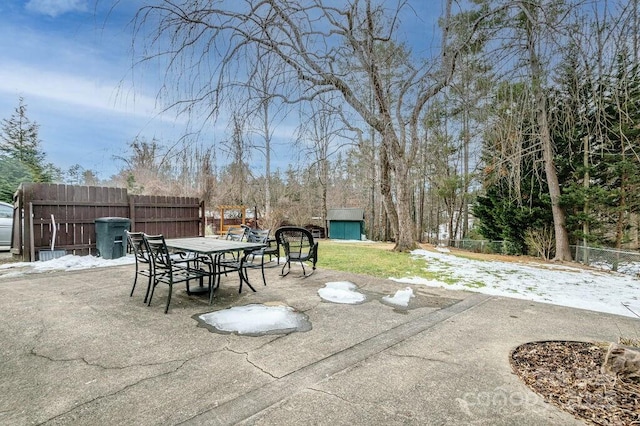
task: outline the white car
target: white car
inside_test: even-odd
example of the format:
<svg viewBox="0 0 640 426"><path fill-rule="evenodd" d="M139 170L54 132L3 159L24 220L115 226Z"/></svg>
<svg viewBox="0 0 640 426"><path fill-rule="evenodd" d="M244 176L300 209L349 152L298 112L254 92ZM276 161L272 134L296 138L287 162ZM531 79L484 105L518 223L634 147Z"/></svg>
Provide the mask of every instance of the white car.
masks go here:
<svg viewBox="0 0 640 426"><path fill-rule="evenodd" d="M10 250L11 241L11 237L13 222L13 207L11 204L0 202L0 251L6 250Z"/></svg>

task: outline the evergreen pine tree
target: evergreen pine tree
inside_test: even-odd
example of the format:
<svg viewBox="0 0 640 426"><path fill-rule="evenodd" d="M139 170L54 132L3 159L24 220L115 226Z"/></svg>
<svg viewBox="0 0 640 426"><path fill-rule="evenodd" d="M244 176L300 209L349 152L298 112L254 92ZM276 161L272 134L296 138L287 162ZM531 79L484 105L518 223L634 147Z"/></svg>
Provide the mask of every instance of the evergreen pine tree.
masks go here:
<svg viewBox="0 0 640 426"><path fill-rule="evenodd" d="M0 152L1 152L25 165L30 169L35 180L40 180L43 171L44 153L40 151L40 141L38 137L39 124L30 121L26 114L27 108L22 97L19 97L19 104L14 113L9 119L3 119L0 136Z"/></svg>
<svg viewBox="0 0 640 426"><path fill-rule="evenodd" d="M41 142L38 136L39 125L29 120L27 116L27 107L22 97L19 97L19 104L14 113L10 118L2 120L0 128L0 199L11 203L13 194L21 182L50 182L59 174L59 170L50 163L45 163L45 155L40 146Z"/></svg>

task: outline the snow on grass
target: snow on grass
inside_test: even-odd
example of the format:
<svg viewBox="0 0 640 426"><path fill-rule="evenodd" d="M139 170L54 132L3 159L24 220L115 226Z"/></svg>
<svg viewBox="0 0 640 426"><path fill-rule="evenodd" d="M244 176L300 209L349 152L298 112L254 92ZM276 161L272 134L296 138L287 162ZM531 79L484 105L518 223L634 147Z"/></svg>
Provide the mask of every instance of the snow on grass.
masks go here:
<svg viewBox="0 0 640 426"><path fill-rule="evenodd" d="M435 280L418 277L390 278L395 281L410 284L478 292L491 295L516 298L635 317L634 312L640 315L640 282L637 278L617 273L594 271L563 265L527 264L493 261L482 261L459 257L446 253L423 250L414 250L411 255L426 262L423 270L437 274L442 278Z"/></svg>
<svg viewBox="0 0 640 426"><path fill-rule="evenodd" d="M527 264L495 261L482 261L460 257L441 251L415 250L411 255L424 262L424 270L439 279L416 277L390 278L395 281L408 284L478 292L491 295L517 298L634 317L640 314L640 279L615 272L588 270L560 264L531 263ZM66 255L62 257L42 262L23 262L0 264L0 278L53 271L68 271L132 264L136 261L131 254L114 260L97 257ZM346 281L330 283L317 291L320 297L331 302L356 304L365 301L366 297L357 291L357 285ZM407 295L401 293L389 298L399 300Z"/></svg>

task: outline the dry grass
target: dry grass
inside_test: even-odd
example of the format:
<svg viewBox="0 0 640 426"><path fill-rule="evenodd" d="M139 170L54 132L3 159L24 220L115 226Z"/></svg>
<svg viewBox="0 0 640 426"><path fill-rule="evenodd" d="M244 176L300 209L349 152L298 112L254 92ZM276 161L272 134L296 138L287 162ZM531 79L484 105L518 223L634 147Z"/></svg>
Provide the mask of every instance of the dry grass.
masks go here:
<svg viewBox="0 0 640 426"><path fill-rule="evenodd" d="M408 253L402 253L393 251L394 244L390 243L375 243L343 242L324 240L319 243L319 266L326 268L340 271L373 276L380 278L398 277L397 278L410 276L414 277L435 278L434 274L425 270L423 261L417 261Z"/></svg>

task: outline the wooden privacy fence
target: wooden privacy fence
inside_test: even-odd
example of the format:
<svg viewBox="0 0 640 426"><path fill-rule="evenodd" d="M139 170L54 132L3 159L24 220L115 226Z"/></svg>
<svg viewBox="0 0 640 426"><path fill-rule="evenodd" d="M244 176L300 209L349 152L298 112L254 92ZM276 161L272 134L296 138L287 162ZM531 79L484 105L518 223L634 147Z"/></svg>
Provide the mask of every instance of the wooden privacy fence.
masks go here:
<svg viewBox="0 0 640 426"><path fill-rule="evenodd" d="M131 219L131 231L153 234L162 234L168 238L203 236L205 227L204 218L204 202L194 197L128 195L126 188L120 188L31 183L22 183L14 197L14 229L11 248L13 254L25 261L38 261L38 251L51 249L54 221L56 226L54 250L64 250L68 253L81 255L96 254L95 219L103 217L119 217Z"/></svg>

